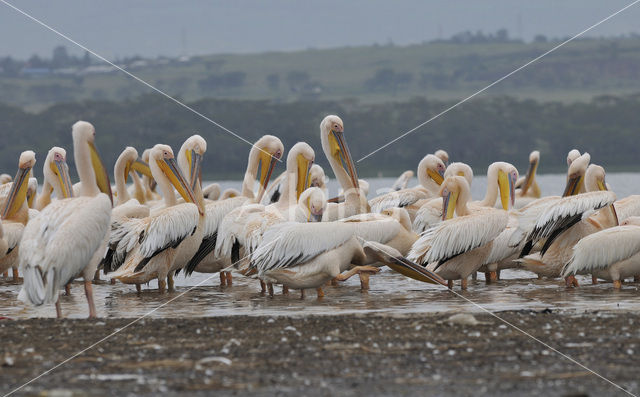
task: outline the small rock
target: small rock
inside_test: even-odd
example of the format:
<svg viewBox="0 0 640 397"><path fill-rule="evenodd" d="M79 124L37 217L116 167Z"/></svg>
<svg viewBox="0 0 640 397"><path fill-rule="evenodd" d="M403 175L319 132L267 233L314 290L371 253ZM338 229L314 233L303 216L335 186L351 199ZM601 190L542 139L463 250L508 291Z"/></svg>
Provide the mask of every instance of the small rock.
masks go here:
<svg viewBox="0 0 640 397"><path fill-rule="evenodd" d="M3 364L2 366L6 367L10 367L14 366L15 362L15 359L12 357L8 355L5 355Z"/></svg>
<svg viewBox="0 0 640 397"><path fill-rule="evenodd" d="M450 324L469 325L476 325L481 324L474 316L468 313L461 313L450 316L447 320Z"/></svg>

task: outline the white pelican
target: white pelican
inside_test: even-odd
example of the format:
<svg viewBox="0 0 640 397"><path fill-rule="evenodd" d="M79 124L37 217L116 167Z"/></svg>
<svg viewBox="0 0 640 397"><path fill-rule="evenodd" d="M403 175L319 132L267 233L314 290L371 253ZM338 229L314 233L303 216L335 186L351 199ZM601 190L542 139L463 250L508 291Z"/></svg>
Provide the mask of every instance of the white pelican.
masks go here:
<svg viewBox="0 0 640 397"><path fill-rule="evenodd" d="M323 168L317 164L314 163L309 171L309 187L316 187L320 188L326 197L328 197L327 176L326 178Z"/></svg>
<svg viewBox="0 0 640 397"><path fill-rule="evenodd" d="M577 274L592 274L595 282L598 278L613 281L614 289L620 289L623 280L627 277L635 277L640 276L640 217L630 217L617 226L597 232L582 238L573 248L573 255L569 261L562 270L562 275L567 281L567 286L576 285L573 276Z"/></svg>
<svg viewBox="0 0 640 397"><path fill-rule="evenodd" d="M443 222L423 234L413 245L407 259L420 265L425 266L447 280L451 289L455 279L461 279L461 289L466 289L468 276L479 269L482 265L486 264L492 247L492 240L500 234L507 226L508 218L508 212L489 207L467 206L470 196L470 191L466 178L459 176L448 177L443 183L441 194L444 199L443 206ZM516 182L517 175L509 174L507 183L512 184ZM501 185L505 183L501 177ZM459 216L453 218L454 213Z"/></svg>
<svg viewBox="0 0 640 397"><path fill-rule="evenodd" d="M391 188L393 191L397 191L402 190L407 188L409 182L414 175L414 173L412 170L408 170L404 172L398 177L394 183Z"/></svg>
<svg viewBox="0 0 640 397"><path fill-rule="evenodd" d="M222 198L218 201L206 203L205 208L206 218L203 236L198 250L194 252L193 256L185 262L185 270L188 274L193 271L204 273L213 273L220 272L221 285L232 284L232 276L230 272L222 272L221 270L231 265L229 258L218 258L213 251L216 245L218 229L224 217L234 209L244 205L257 203L262 199L276 163L282 156L284 149L282 142L276 137L271 135L264 135L251 147L241 193L230 198L224 198L224 192ZM254 185L257 180L259 185L257 195L254 195Z"/></svg>
<svg viewBox="0 0 640 397"><path fill-rule="evenodd" d="M358 178L355 166L344 136L344 126L342 121L338 116L330 115L324 118L320 125L320 135L323 150L338 181L342 189L345 193L345 201L342 203L329 203L323 221L331 221L362 213L369 212L370 208L365 197L360 190Z"/></svg>
<svg viewBox="0 0 640 397"><path fill-rule="evenodd" d="M72 129L75 163L80 180L82 197L61 199L51 203L34 219L27 224L23 234L19 256L20 268L24 276L24 284L19 295L20 300L36 305L55 302L57 316L62 317L58 291L76 277L83 276L90 317L96 316L91 283L96 270L99 258L102 254L101 247L106 241L110 220L111 210L110 183L94 144L95 136L95 129L89 122L79 121L74 124ZM68 180L64 175L61 179L65 191L71 191ZM61 166L60 172L66 168Z"/></svg>
<svg viewBox="0 0 640 397"><path fill-rule="evenodd" d="M8 244L8 251L4 257L0 260L0 273L5 274L11 267L13 274L13 280L18 282L18 266L19 244L25 226L29 220L29 210L26 199L29 179L30 179L31 171L36 162L34 151L25 151L20 154L18 171L14 180L11 184L9 193L2 209L2 222L4 239Z"/></svg>
<svg viewBox="0 0 640 397"><path fill-rule="evenodd" d="M385 209L395 207L409 207L419 200L437 197L440 186L442 182L446 167L444 163L436 155L429 154L422 159L419 163L417 171L417 177L420 184L415 187L391 192L375 197L369 201L372 212L380 212ZM414 213L419 209L419 205L411 209Z"/></svg>
<svg viewBox="0 0 640 397"><path fill-rule="evenodd" d="M116 271L107 274L107 278L116 279L124 283L140 285L157 277L159 291L164 292L169 271L179 252L181 244L194 233L198 226L200 215L204 213L201 201L196 199L194 192L180 170L170 146L158 144L150 151L149 164L152 175L162 192L165 206L151 212L150 217L127 219L114 231L110 240L110 250L115 262L108 266ZM174 187L186 202L179 204L174 193Z"/></svg>
<svg viewBox="0 0 640 397"><path fill-rule="evenodd" d="M222 193L219 199L221 201L228 199L242 196L242 192L236 189L232 188L226 188Z"/></svg>
<svg viewBox="0 0 640 397"><path fill-rule="evenodd" d="M58 147L53 147L48 153L43 166L43 183L42 190L36 199L35 208L40 211L51 203L51 195L54 194L56 199L69 198L73 196L69 177L68 168L66 161L66 153L65 149Z"/></svg>

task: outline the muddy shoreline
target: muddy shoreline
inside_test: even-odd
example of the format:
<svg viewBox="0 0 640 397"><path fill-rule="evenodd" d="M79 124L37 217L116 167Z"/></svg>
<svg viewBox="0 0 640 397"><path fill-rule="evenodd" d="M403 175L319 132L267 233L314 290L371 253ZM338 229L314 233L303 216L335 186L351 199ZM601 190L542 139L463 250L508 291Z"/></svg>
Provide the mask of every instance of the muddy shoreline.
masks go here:
<svg viewBox="0 0 640 397"><path fill-rule="evenodd" d="M479 324L470 324L468 318L451 323L449 314L307 316L300 318L243 316L188 319L181 318L143 319L20 390L14 395L151 395L159 392L171 395L281 395L482 395L624 395L618 389L488 314L473 314ZM634 393L640 392L640 378L637 371L640 351L640 315L628 312L587 312L511 311L496 314ZM129 323L128 319L69 320L32 319L28 320L0 320L0 393L5 394L74 354Z"/></svg>

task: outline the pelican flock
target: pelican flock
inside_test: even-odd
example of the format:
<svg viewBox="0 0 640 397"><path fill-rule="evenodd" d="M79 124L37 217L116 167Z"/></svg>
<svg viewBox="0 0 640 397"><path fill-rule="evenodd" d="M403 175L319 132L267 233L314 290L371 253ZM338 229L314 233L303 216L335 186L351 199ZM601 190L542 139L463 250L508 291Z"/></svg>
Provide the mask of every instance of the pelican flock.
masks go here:
<svg viewBox="0 0 640 397"><path fill-rule="evenodd" d="M188 137L177 151L160 142L140 152L134 147L124 147L113 167L113 187L98 151L95 126L80 120L71 127L75 165L79 181L72 185L65 148L52 147L43 161L43 178L40 188L33 174L37 154L28 150L19 155L17 173L0 175L0 272L8 282L23 284L17 298L32 305L54 304L58 318L63 314L59 296L78 278L82 279L91 318L97 315L92 284L105 277L112 283L132 284L138 294L154 280L160 293L175 290L175 275L218 274L222 288L233 284L233 274L258 280L260 292L274 295L274 285L281 285L285 295L291 289L314 289L321 298L327 287L358 275L362 291L369 289L370 277L386 266L405 277L451 288L457 279L462 289L470 288L468 279L484 272L486 284L496 283L503 269L519 268L542 278L560 279L563 286L578 287L575 274L591 275L593 284L605 279L620 289L626 277L640 282L640 196L618 197L606 181L604 167L591 163L591 155L572 149L567 156L567 176L562 196L545 196L536 178L542 154L532 150L522 177L514 165L500 160L488 165L484 198L475 202L470 194L475 174L467 164L451 161L448 153L441 149L425 154L413 170L404 171L388 189L377 190L368 200L370 184L359 177L347 142L354 138L339 116L329 114L320 123L319 146L340 187L337 197L330 198L325 170L316 163L317 155L311 143L298 142L287 151L278 137L266 134L251 145L241 190L223 189L217 182L203 187L202 178L208 143L200 134ZM286 169L274 175L280 161ZM413 176L417 176L417 185L410 187Z"/></svg>

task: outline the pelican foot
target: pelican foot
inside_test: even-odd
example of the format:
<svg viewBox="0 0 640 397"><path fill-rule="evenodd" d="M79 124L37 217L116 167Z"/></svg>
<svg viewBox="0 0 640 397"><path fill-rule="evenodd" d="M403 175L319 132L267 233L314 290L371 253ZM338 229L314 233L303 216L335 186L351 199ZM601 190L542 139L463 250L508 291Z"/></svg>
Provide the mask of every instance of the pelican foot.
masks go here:
<svg viewBox="0 0 640 397"><path fill-rule="evenodd" d="M20 278L19 279L19 275L18 268L12 268L12 272L13 280L14 282L18 282Z"/></svg>
<svg viewBox="0 0 640 397"><path fill-rule="evenodd" d="M318 287L316 290L317 294L317 299L322 299L324 297L324 293L322 287Z"/></svg>
<svg viewBox="0 0 640 397"><path fill-rule="evenodd" d="M71 293L71 283L69 283L65 285L65 296L69 296Z"/></svg>
<svg viewBox="0 0 640 397"><path fill-rule="evenodd" d="M567 288L578 287L579 287L579 284L577 280L574 275L570 275L565 278L565 283Z"/></svg>
<svg viewBox="0 0 640 397"><path fill-rule="evenodd" d="M453 280L447 280L447 283L448 289L452 290L453 288Z"/></svg>
<svg viewBox="0 0 640 397"><path fill-rule="evenodd" d="M640 282L640 276L634 276L634 282L636 283Z"/></svg>
<svg viewBox="0 0 640 397"><path fill-rule="evenodd" d="M622 282L619 280L615 280L614 279L613 284L614 289L619 289L617 290L621 289L622 285Z"/></svg>
<svg viewBox="0 0 640 397"><path fill-rule="evenodd" d="M231 272L229 271L230 272L225 272L226 280L228 286L232 286L233 282L233 277Z"/></svg>
<svg viewBox="0 0 640 397"><path fill-rule="evenodd" d="M597 277L592 275L592 285L594 285L598 284L598 279Z"/></svg>
<svg viewBox="0 0 640 397"><path fill-rule="evenodd" d="M261 295L264 295L266 292L266 285L264 281L260 280L258 281L260 281L261 291Z"/></svg>
<svg viewBox="0 0 640 397"><path fill-rule="evenodd" d="M274 291L273 284L271 283L267 283L267 287L268 291L270 297L274 297Z"/></svg>
<svg viewBox="0 0 640 397"><path fill-rule="evenodd" d="M135 284L136 290L136 291L139 295L141 292L141 284Z"/></svg>
<svg viewBox="0 0 640 397"><path fill-rule="evenodd" d="M285 285L283 285L282 290L282 294L284 295L288 295L289 293L289 288Z"/></svg>
<svg viewBox="0 0 640 397"><path fill-rule="evenodd" d="M116 284L116 280L115 279L111 279L110 282L111 285L115 285Z"/></svg>
<svg viewBox="0 0 640 397"><path fill-rule="evenodd" d="M164 279L162 278L163 279L158 279L158 290L160 293L164 293L166 288L166 283Z"/></svg>
<svg viewBox="0 0 640 397"><path fill-rule="evenodd" d="M174 290L174 281L172 273L171 275L170 273L167 277L168 290L169 292L173 292Z"/></svg>
<svg viewBox="0 0 640 397"><path fill-rule="evenodd" d="M306 290L302 289L300 291L300 299L303 300L305 299L305 291Z"/></svg>
<svg viewBox="0 0 640 397"><path fill-rule="evenodd" d="M61 308L59 295L58 298L55 304L56 311L56 315L58 319L62 318L62 313Z"/></svg>
<svg viewBox="0 0 640 397"><path fill-rule="evenodd" d="M463 278L462 280L461 278L461 290L467 290L468 282L467 278ZM496 272L491 272L494 273Z"/></svg>

